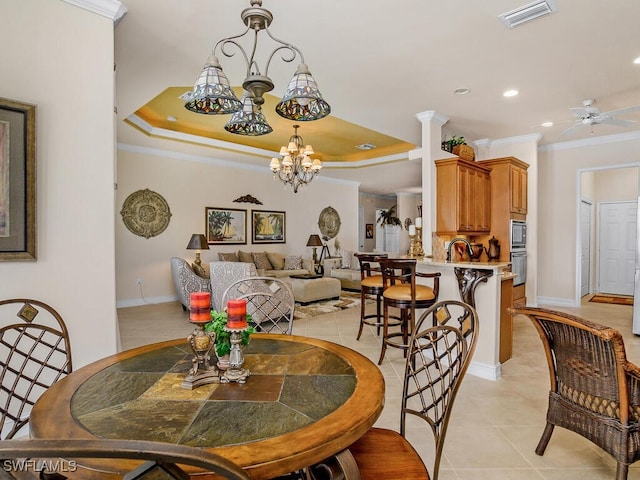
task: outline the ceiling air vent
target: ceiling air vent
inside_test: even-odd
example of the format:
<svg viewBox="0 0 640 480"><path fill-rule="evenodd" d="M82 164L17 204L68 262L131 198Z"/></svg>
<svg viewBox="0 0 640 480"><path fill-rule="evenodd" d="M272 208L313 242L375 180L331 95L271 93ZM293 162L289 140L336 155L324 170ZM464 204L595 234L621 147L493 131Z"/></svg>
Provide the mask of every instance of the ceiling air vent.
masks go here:
<svg viewBox="0 0 640 480"><path fill-rule="evenodd" d="M361 150L366 150L364 151L375 149L376 147L375 145L367 143L359 145L358 145L355 147Z"/></svg>
<svg viewBox="0 0 640 480"><path fill-rule="evenodd" d="M533 2L521 7L500 15L498 17L507 27L512 28L526 22L547 14L555 12L556 9L553 0L542 0Z"/></svg>

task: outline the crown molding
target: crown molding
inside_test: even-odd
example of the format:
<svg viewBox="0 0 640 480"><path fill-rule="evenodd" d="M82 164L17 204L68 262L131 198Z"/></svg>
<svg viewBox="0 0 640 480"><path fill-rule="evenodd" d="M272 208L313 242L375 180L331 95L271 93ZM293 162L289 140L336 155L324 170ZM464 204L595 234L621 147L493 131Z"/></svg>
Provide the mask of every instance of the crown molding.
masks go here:
<svg viewBox="0 0 640 480"><path fill-rule="evenodd" d="M640 139L640 133L638 130L633 132L628 132L589 138L572 141L560 142L541 146L538 150L539 152L554 151L585 147L599 145L605 145L605 144L636 140Z"/></svg>
<svg viewBox="0 0 640 480"><path fill-rule="evenodd" d="M64 2L92 12L111 19L114 23L115 26L127 12L127 8L118 0L61 0Z"/></svg>

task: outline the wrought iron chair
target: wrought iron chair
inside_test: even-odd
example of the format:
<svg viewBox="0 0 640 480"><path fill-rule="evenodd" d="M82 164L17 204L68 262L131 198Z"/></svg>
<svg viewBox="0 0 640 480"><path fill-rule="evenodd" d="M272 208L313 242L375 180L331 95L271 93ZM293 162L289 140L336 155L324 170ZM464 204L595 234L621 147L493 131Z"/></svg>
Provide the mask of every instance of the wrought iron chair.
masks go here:
<svg viewBox="0 0 640 480"><path fill-rule="evenodd" d="M372 263L378 263L381 258L387 258L387 254L379 254L355 253L360 265L361 279L360 300L361 298L360 315L360 324L356 340L359 340L363 331L365 325L376 326L378 336L383 325L382 312L381 306L382 304L383 285L381 272L379 267L372 266ZM366 314L366 300L368 295L375 296L376 302L376 313ZM400 325L400 321L389 321L389 326L396 326Z"/></svg>
<svg viewBox="0 0 640 480"><path fill-rule="evenodd" d="M267 333L291 334L293 326L295 300L291 289L285 282L274 277L249 277L232 283L223 294L222 304L225 305L229 299L245 299L247 303L247 313L251 315L252 321L257 331Z"/></svg>
<svg viewBox="0 0 640 480"><path fill-rule="evenodd" d="M403 349L406 355L409 338L413 330L416 309L424 309L433 305L438 300L440 273L416 273L416 259L399 259L379 258L384 288L383 293L383 329L381 353L378 364L382 363L388 346ZM400 309L400 332L389 332L392 317L389 312L389 307L395 307ZM433 287L416 283L416 277L433 279Z"/></svg>
<svg viewBox="0 0 640 480"><path fill-rule="evenodd" d="M191 478L188 472L195 473L212 472L227 480L250 480L251 477L238 466L225 458L198 448L175 444L145 441L99 439L101 440L73 439L35 440L20 440L15 439L0 441L0 459L2 459L4 478L65 480L72 470L80 473L84 459L133 460L122 466L130 471L121 473L123 480L144 479L157 479L159 472L164 472L163 478L185 480ZM53 471L56 466L59 472ZM76 473L73 478L79 478Z"/></svg>
<svg viewBox="0 0 640 480"><path fill-rule="evenodd" d="M12 439L28 422L31 408L43 392L49 387L72 371L71 352L68 331L60 314L52 307L40 301L31 299L9 299L0 301L0 439Z"/></svg>
<svg viewBox="0 0 640 480"><path fill-rule="evenodd" d="M418 321L409 343L405 370L400 420L400 432L376 427L371 428L349 448L358 468L361 480L424 480L430 478L428 470L418 453L405 437L407 430L407 416L411 415L422 419L430 428L433 435L435 450L433 478L437 480L440 462L453 403L472 357L477 342L478 318L474 308L462 302L445 300L435 304L425 311ZM348 473L347 467L337 459L330 459L320 464L324 467L320 471L316 465L308 469L316 480L335 480Z"/></svg>
<svg viewBox="0 0 640 480"><path fill-rule="evenodd" d="M535 452L543 456L555 426L560 426L583 436L613 456L617 463L616 480L627 479L629 465L640 459L640 368L627 360L623 339L620 333L614 329L592 323L574 315L541 308L522 307L513 309L513 313L526 315L531 319L539 334L545 350L550 376L550 386L546 425Z"/></svg>

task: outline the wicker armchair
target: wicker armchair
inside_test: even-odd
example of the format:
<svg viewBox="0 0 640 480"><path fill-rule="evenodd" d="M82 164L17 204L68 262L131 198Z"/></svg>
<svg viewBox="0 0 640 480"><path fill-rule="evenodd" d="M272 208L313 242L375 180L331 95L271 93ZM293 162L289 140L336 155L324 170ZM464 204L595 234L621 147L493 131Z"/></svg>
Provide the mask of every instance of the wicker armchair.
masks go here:
<svg viewBox="0 0 640 480"><path fill-rule="evenodd" d="M587 438L613 456L617 463L616 480L626 479L629 465L640 459L640 368L627 361L623 339L619 332L609 327L598 325L572 315L541 308L515 308L513 313L526 315L532 320L542 339L548 363L551 382L546 426L536 449L537 455L543 455L556 425L563 427Z"/></svg>

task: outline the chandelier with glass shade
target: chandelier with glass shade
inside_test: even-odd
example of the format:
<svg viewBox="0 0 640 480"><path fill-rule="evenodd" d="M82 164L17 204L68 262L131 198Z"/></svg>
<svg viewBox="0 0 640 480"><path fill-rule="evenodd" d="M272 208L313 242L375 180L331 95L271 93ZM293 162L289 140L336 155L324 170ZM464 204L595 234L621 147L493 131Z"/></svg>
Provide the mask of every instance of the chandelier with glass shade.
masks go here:
<svg viewBox="0 0 640 480"><path fill-rule="evenodd" d="M279 178L285 185L291 185L295 194L300 187L309 184L317 175L322 167L322 162L318 159L312 159L309 157L315 153L311 145L304 145L304 139L296 133L300 125L293 125L294 131L294 135L290 137L288 146L282 146L279 153L282 159L272 158L270 165L274 177Z"/></svg>
<svg viewBox="0 0 640 480"><path fill-rule="evenodd" d="M264 94L274 89L274 83L268 75L270 64L276 54L285 62L291 62L299 57L300 63L284 95L274 110L282 117L295 121L311 121L323 118L330 114L331 108L323 98L299 48L272 35L268 28L273 20L271 12L262 7L262 0L250 0L250 7L243 10L240 17L246 26L245 32L238 35L222 39L215 44L212 52L195 84L193 91L188 92L181 97L185 102L185 108L198 114L233 114L225 128L230 133L253 136L269 134L272 130L262 111L264 101ZM242 84L244 91L242 99L238 99L221 67L217 55L218 51L227 57L231 57L239 51L246 62L246 76ZM264 65L264 74L260 69L256 57L259 35L262 31L277 44L268 56ZM238 41L250 32L254 32L250 54Z"/></svg>

